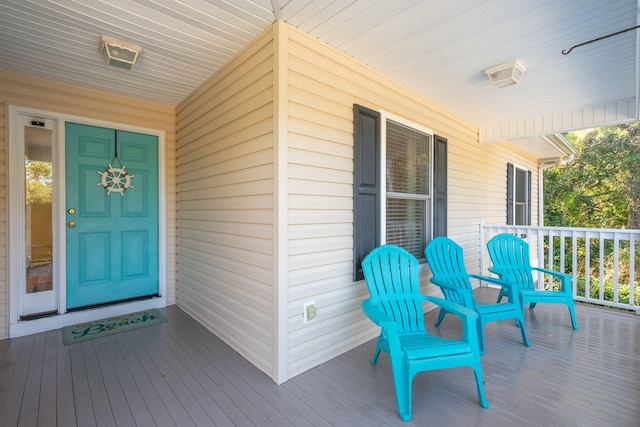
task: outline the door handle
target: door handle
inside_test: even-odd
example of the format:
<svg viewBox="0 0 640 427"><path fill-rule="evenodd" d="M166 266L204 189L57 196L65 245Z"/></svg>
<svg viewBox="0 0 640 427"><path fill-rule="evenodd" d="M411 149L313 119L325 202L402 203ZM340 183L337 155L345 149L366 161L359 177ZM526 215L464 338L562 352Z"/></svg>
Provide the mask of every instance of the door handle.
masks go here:
<svg viewBox="0 0 640 427"><path fill-rule="evenodd" d="M76 212L77 211L73 208L69 208L67 212L69 213L67 214L74 215Z"/></svg>
<svg viewBox="0 0 640 427"><path fill-rule="evenodd" d="M70 228L74 228L76 226L76 222L75 221L72 221L68 222L69 229Z"/></svg>

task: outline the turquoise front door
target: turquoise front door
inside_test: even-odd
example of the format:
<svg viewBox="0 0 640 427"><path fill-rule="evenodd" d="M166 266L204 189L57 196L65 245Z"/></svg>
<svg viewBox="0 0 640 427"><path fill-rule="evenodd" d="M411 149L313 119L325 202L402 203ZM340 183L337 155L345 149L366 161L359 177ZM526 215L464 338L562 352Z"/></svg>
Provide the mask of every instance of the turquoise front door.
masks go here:
<svg viewBox="0 0 640 427"><path fill-rule="evenodd" d="M66 251L66 308L72 309L148 296L157 295L159 290L158 257L158 144L156 136L72 123L67 123L65 127L66 139L65 143ZM111 166L111 173L106 172Z"/></svg>

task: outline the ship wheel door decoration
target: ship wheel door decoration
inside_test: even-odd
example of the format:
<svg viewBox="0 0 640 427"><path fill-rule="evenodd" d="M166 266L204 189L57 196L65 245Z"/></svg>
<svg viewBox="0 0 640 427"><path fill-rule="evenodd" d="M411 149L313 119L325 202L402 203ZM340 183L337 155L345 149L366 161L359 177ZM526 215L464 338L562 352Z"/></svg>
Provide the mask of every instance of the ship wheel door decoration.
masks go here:
<svg viewBox="0 0 640 427"><path fill-rule="evenodd" d="M107 195L114 193L119 193L122 197L127 189L134 188L131 184L131 178L135 177L135 175L130 175L125 169L125 167L118 158L118 146L117 131L114 131L115 135L115 140L114 157L110 164L108 164L108 168L103 171L96 171L101 177L101 181L96 185L103 186L107 191Z"/></svg>

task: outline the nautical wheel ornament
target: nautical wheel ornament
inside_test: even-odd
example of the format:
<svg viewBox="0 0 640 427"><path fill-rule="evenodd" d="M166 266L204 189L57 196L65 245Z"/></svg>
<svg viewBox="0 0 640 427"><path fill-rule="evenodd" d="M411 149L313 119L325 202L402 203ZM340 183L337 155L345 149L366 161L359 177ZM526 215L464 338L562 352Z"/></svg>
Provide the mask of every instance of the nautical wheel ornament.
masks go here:
<svg viewBox="0 0 640 427"><path fill-rule="evenodd" d="M107 195L114 193L119 193L122 197L127 189L134 188L131 184L131 178L135 177L135 175L130 175L125 169L125 167L118 158L117 143L117 130L115 133L115 149L114 158L112 161L104 171L96 171L101 177L101 181L96 185L103 186L107 191ZM117 162L119 167L112 166Z"/></svg>

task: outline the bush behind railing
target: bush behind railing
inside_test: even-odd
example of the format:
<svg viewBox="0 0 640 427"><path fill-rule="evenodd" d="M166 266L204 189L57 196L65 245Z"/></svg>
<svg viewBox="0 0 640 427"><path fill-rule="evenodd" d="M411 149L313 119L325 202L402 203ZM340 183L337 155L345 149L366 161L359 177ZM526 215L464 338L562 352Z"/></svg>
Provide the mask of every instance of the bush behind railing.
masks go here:
<svg viewBox="0 0 640 427"><path fill-rule="evenodd" d="M577 295L599 300L600 299L614 303L616 294L614 282L604 282L603 287L603 296L600 298L600 284L597 277L593 277L589 288L589 294L585 294L586 280L583 276L576 279L577 287ZM624 304L630 304L630 286L625 284L626 285L618 285L618 302ZM634 286L634 306L640 306L640 284L636 282Z"/></svg>
<svg viewBox="0 0 640 427"><path fill-rule="evenodd" d="M550 236L544 236L544 265L553 266L563 271L572 273L576 270L575 281L577 287L576 292L578 296L626 304L630 304L630 274L631 270L630 247L630 241L619 241L617 256L615 252L615 242L611 239L604 239L604 251L602 255L603 262L602 292L601 296L600 271L600 241L590 240L590 259L587 265L585 238L576 239L577 244L575 248L571 239L567 237L551 236L555 241L553 245L553 259L550 265L549 260L549 242ZM634 300L633 305L640 306L640 251L636 250L634 256ZM586 268L579 267L589 265L589 294L585 292L587 280ZM562 238L566 239L564 246L564 257L560 253L562 245L557 241ZM574 257L578 268L573 268ZM572 256L575 249L577 257ZM559 266L564 259L564 266ZM613 267L617 263L617 270Z"/></svg>

